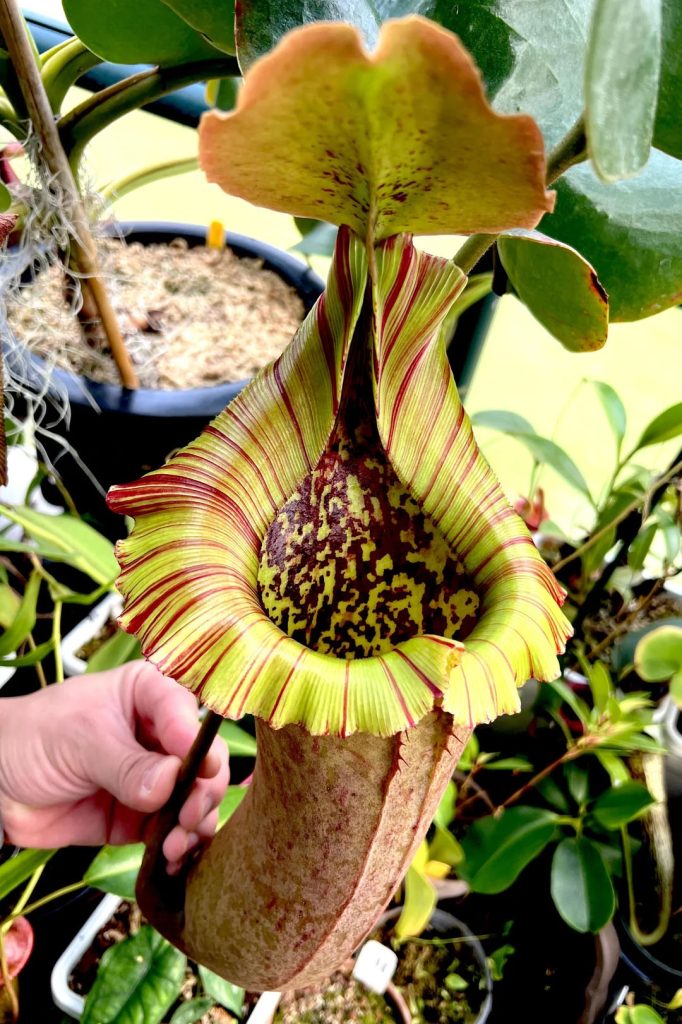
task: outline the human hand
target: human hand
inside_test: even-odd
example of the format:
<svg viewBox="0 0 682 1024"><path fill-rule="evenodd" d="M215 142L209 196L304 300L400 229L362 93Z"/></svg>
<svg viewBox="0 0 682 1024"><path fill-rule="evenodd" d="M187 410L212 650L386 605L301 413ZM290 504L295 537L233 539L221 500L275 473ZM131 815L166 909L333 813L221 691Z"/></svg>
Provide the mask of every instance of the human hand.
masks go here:
<svg viewBox="0 0 682 1024"><path fill-rule="evenodd" d="M24 697L0 699L0 819L4 826L6 840L20 846L45 848L78 845L121 844L143 840L150 817L165 804L172 791L182 758L186 755L198 731L197 703L192 694L141 660L103 673L74 678ZM177 870L183 857L200 842L214 834L217 822L217 807L227 787L229 775L226 745L218 738L201 766L200 775L179 814L179 823L168 835L162 848L171 874Z"/></svg>

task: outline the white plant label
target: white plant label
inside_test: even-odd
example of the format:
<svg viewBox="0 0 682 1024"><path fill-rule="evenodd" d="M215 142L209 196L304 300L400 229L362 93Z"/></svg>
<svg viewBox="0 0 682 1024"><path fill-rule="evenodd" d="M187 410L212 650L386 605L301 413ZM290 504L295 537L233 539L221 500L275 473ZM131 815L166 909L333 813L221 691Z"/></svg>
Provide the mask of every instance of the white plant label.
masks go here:
<svg viewBox="0 0 682 1024"><path fill-rule="evenodd" d="M363 946L357 956L352 974L353 978L362 984L371 991L377 994L384 994L396 970L398 962L397 956L393 950L375 940L369 940Z"/></svg>

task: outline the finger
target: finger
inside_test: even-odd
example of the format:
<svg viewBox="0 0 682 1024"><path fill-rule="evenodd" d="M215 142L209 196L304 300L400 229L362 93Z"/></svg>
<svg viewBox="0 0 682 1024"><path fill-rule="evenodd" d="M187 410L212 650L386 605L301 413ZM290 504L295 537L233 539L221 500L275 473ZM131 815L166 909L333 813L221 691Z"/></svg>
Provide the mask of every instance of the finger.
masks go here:
<svg viewBox="0 0 682 1024"><path fill-rule="evenodd" d="M142 662L137 664L132 683L132 709L133 720L147 739L159 749L183 759L190 748L199 728L197 703L191 692L163 675L150 664Z"/></svg>
<svg viewBox="0 0 682 1024"><path fill-rule="evenodd" d="M222 800L229 782L229 766L227 762L226 752L224 749L219 755L221 763L218 773L210 779L198 779L195 783L179 814L179 822L184 828L189 830L196 829L200 824Z"/></svg>

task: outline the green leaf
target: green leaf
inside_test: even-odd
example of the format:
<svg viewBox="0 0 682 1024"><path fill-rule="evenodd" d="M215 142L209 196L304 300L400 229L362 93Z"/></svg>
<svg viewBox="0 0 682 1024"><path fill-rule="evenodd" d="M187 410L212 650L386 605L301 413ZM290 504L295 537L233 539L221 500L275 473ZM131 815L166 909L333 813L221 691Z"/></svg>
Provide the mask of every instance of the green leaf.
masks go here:
<svg viewBox="0 0 682 1024"><path fill-rule="evenodd" d="M372 46L377 42L379 20L370 0L346 0L341 5L335 0L279 0L275 5L269 0L242 0L237 6L236 27L237 52L241 69L245 70L259 57L270 51L289 30L314 21L339 21L352 23L362 30L367 45Z"/></svg>
<svg viewBox="0 0 682 1024"><path fill-rule="evenodd" d="M610 830L617 829L638 817L656 801L644 784L632 780L617 787L608 789L592 804L591 813L595 820L603 827Z"/></svg>
<svg viewBox="0 0 682 1024"><path fill-rule="evenodd" d="M120 846L104 846L89 865L83 877L87 884L107 893L112 893L126 899L134 899L137 877L144 853L144 844L139 843Z"/></svg>
<svg viewBox="0 0 682 1024"><path fill-rule="evenodd" d="M554 852L551 873L551 894L560 915L569 926L580 932L598 932L611 918L615 908L615 896L611 879L599 850L589 839L583 836L566 838L561 841Z"/></svg>
<svg viewBox="0 0 682 1024"><path fill-rule="evenodd" d="M454 782L450 780L445 789L440 801L433 820L436 825L446 829L455 817L455 807L457 795L457 790Z"/></svg>
<svg viewBox="0 0 682 1024"><path fill-rule="evenodd" d="M682 92L682 6L678 0L663 0L662 6L663 44L663 52L659 93L654 140L654 145L672 156L682 159L682 120L680 116L680 107Z"/></svg>
<svg viewBox="0 0 682 1024"><path fill-rule="evenodd" d="M119 666L142 657L138 639L118 629L114 634L105 641L95 652L87 662L87 672L92 673L102 671Z"/></svg>
<svg viewBox="0 0 682 1024"><path fill-rule="evenodd" d="M551 774L537 784L536 789L545 801L562 814L569 814L571 810L571 806L568 798L563 789Z"/></svg>
<svg viewBox="0 0 682 1024"><path fill-rule="evenodd" d="M575 762L569 762L564 767L564 773L571 796L577 805L580 807L585 803L588 797L589 787L589 773L586 768L582 765Z"/></svg>
<svg viewBox="0 0 682 1024"><path fill-rule="evenodd" d="M497 244L500 257L514 290L536 319L570 351L578 352L591 351L601 348L606 341L608 332L608 298L594 270L578 251L538 232L517 229L506 233L500 237Z"/></svg>
<svg viewBox="0 0 682 1024"><path fill-rule="evenodd" d="M597 661L589 668L588 679L592 693L593 701L595 706L599 712L603 712L606 708L610 697L613 693L613 687L609 673L605 666L602 662Z"/></svg>
<svg viewBox="0 0 682 1024"><path fill-rule="evenodd" d="M535 460L540 464L549 466L568 483L575 489L584 495L592 502L590 491L584 477L570 456L558 445L553 440L534 434L508 432L528 449Z"/></svg>
<svg viewBox="0 0 682 1024"><path fill-rule="evenodd" d="M437 894L434 886L423 874L411 866L406 875L404 885L405 889L404 904L394 930L397 939L420 935L427 925L434 911L437 901Z"/></svg>
<svg viewBox="0 0 682 1024"><path fill-rule="evenodd" d="M682 402L670 407L653 419L644 430L633 451L637 451L642 448L669 440L682 434Z"/></svg>
<svg viewBox="0 0 682 1024"><path fill-rule="evenodd" d="M338 229L333 225L320 222L302 237L298 243L291 247L291 251L301 253L305 255L315 255L327 257L331 257L335 247Z"/></svg>
<svg viewBox="0 0 682 1024"><path fill-rule="evenodd" d="M234 21L234 0L220 0L220 2L206 2L206 0L163 0L164 4L168 7L201 36L218 49L230 54L235 54Z"/></svg>
<svg viewBox="0 0 682 1024"><path fill-rule="evenodd" d="M612 386L605 382L594 380L590 382L595 389L616 441L619 449L625 435L627 424L627 417L624 405L620 397Z"/></svg>
<svg viewBox="0 0 682 1024"><path fill-rule="evenodd" d="M549 843L555 832L557 816L552 812L527 806L505 810L499 817L486 817L475 822L461 841L466 860L459 867L459 874L468 882L474 891L491 894L501 892L512 884L521 872Z"/></svg>
<svg viewBox="0 0 682 1024"><path fill-rule="evenodd" d="M160 1024L166 1012L177 998L185 976L187 958L148 925L143 925L138 933L109 948L103 955L95 981L86 999L81 1019L82 1024Z"/></svg>
<svg viewBox="0 0 682 1024"><path fill-rule="evenodd" d="M47 544L51 553L49 557L65 562L83 572L100 585L112 584L119 571L112 543L82 520L67 514L52 516L24 507L0 506L3 515L21 526L29 537L41 544Z"/></svg>
<svg viewBox="0 0 682 1024"><path fill-rule="evenodd" d="M22 599L12 623L0 637L0 656L5 656L17 650L32 632L36 622L37 604L41 581L41 577L34 571L30 576Z"/></svg>
<svg viewBox="0 0 682 1024"><path fill-rule="evenodd" d="M559 679L550 681L546 685L556 692L566 704L567 703L578 719L584 725L588 725L590 716L590 710L586 703L577 696L564 680Z"/></svg>
<svg viewBox="0 0 682 1024"><path fill-rule="evenodd" d="M484 410L474 413L471 417L472 425L497 430L504 433L523 434L535 434L534 428L531 423L519 414L508 410Z"/></svg>
<svg viewBox="0 0 682 1024"><path fill-rule="evenodd" d="M230 756L235 756L256 757L257 747L255 738L237 725L235 722L226 719L221 725L219 729L219 734L226 743L229 750Z"/></svg>
<svg viewBox="0 0 682 1024"><path fill-rule="evenodd" d="M215 1005L214 1000L209 997L198 997L190 1000L182 1004L175 1012L170 1020L170 1024L195 1024L200 1021L207 1012Z"/></svg>
<svg viewBox="0 0 682 1024"><path fill-rule="evenodd" d="M4 183L0 182L0 213L3 213L9 210L12 204L12 196L8 188Z"/></svg>
<svg viewBox="0 0 682 1024"><path fill-rule="evenodd" d="M57 851L53 849L23 849L15 856L4 862L0 867L0 900L5 898L32 875L34 871L48 862Z"/></svg>
<svg viewBox="0 0 682 1024"><path fill-rule="evenodd" d="M430 860L439 861L452 867L459 865L462 861L464 857L464 853L460 844L448 829L440 825L436 824L434 837L432 841L429 845L428 855Z"/></svg>
<svg viewBox="0 0 682 1024"><path fill-rule="evenodd" d="M642 1004L631 1006L624 1005L619 1007L615 1015L615 1020L616 1024L664 1024L664 1020L652 1007Z"/></svg>
<svg viewBox="0 0 682 1024"><path fill-rule="evenodd" d="M596 0L587 54L585 77L585 110L586 132L591 159L596 172L603 182L612 182L631 177L640 172L648 160L653 136L661 63L661 3L648 0Z"/></svg>
<svg viewBox="0 0 682 1024"><path fill-rule="evenodd" d="M621 757L610 751L604 750L596 750L596 756L609 776L612 786L616 787L624 784L629 781L630 775L628 770Z"/></svg>
<svg viewBox="0 0 682 1024"><path fill-rule="evenodd" d="M658 524L652 521L642 528L635 539L630 545L628 552L628 566L635 571L641 570L651 547L654 538L658 529Z"/></svg>
<svg viewBox="0 0 682 1024"><path fill-rule="evenodd" d="M633 321L651 315L678 303L682 288L682 163L654 150L644 171L634 180L609 185L599 182L589 168L577 165L556 183L557 201L554 213L543 220L539 228L545 233L578 249L594 268L609 297L610 321Z"/></svg>
<svg viewBox="0 0 682 1024"><path fill-rule="evenodd" d="M44 659L54 649L54 641L51 639L39 645L25 654L20 656L9 656L5 658L0 658L0 667L20 668L33 666Z"/></svg>
<svg viewBox="0 0 682 1024"><path fill-rule="evenodd" d="M7 582L0 584L0 628L5 630L12 624L21 604L21 599L14 589Z"/></svg>
<svg viewBox="0 0 682 1024"><path fill-rule="evenodd" d="M526 758L520 757L507 757L505 758L497 758L485 764L486 771L487 770L525 771L523 772L532 771L532 765Z"/></svg>
<svg viewBox="0 0 682 1024"><path fill-rule="evenodd" d="M245 797L248 790L247 787L239 785L228 786L227 791L219 807L218 827L221 827L231 816Z"/></svg>
<svg viewBox="0 0 682 1024"><path fill-rule="evenodd" d="M640 678L648 682L659 682L668 680L682 669L682 627L675 625L662 625L645 633L635 647L634 662L635 668Z"/></svg>
<svg viewBox="0 0 682 1024"><path fill-rule="evenodd" d="M63 8L71 28L90 50L105 60L125 64L156 64L166 67L219 56L219 52L161 0L109 0L106 4L94 3L90 0L64 0Z"/></svg>
<svg viewBox="0 0 682 1024"><path fill-rule="evenodd" d="M207 994L224 1008L240 1017L243 1006L245 994L244 990L221 977L200 964L198 969L201 982Z"/></svg>

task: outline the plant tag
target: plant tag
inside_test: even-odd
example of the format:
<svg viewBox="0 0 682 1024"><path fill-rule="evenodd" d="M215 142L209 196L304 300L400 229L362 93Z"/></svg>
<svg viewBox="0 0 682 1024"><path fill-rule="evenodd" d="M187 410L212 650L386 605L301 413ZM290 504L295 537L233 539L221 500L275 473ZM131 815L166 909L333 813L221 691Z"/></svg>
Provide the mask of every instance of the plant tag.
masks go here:
<svg viewBox="0 0 682 1024"><path fill-rule="evenodd" d="M384 994L397 968L398 958L394 951L375 940L369 940L363 945L358 954L351 976L375 994Z"/></svg>

